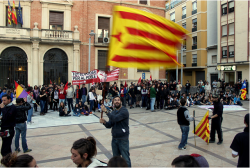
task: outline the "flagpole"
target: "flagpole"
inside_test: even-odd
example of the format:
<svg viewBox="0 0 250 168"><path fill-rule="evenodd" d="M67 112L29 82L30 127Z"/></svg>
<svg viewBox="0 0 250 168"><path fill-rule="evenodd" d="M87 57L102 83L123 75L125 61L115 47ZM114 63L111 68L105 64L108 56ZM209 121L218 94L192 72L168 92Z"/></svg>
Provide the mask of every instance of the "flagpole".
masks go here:
<svg viewBox="0 0 250 168"><path fill-rule="evenodd" d="M195 119L193 123L194 123L194 139L195 145L196 147L196 143L195 132L196 132L195 127ZM193 110L193 117L195 117L195 110Z"/></svg>

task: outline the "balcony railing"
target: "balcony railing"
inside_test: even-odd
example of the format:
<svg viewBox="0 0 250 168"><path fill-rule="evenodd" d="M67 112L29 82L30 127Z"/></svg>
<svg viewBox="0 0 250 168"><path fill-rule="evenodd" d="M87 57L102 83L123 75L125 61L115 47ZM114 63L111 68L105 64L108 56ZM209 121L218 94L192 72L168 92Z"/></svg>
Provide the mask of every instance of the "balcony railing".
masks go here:
<svg viewBox="0 0 250 168"><path fill-rule="evenodd" d="M197 45L193 45L192 48L192 50L197 49Z"/></svg>
<svg viewBox="0 0 250 168"><path fill-rule="evenodd" d="M197 13L197 9L192 11L192 15L196 14Z"/></svg>
<svg viewBox="0 0 250 168"><path fill-rule="evenodd" d="M186 18L186 14L184 15L182 15L182 19Z"/></svg>
<svg viewBox="0 0 250 168"><path fill-rule="evenodd" d="M192 27L192 32L193 32L197 31L197 27L193 28Z"/></svg>
<svg viewBox="0 0 250 168"><path fill-rule="evenodd" d="M72 35L73 33L72 31L56 30L42 30L42 38L46 38L50 39L51 38L55 39L59 39L72 40L73 39Z"/></svg>
<svg viewBox="0 0 250 168"><path fill-rule="evenodd" d="M197 63L192 63L192 67L197 67Z"/></svg>

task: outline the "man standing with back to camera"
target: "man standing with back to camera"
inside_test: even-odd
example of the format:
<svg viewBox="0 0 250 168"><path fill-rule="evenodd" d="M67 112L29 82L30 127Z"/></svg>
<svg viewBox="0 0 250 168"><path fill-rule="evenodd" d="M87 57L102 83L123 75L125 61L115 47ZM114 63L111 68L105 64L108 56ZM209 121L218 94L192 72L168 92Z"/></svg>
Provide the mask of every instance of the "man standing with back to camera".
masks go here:
<svg viewBox="0 0 250 168"><path fill-rule="evenodd" d="M127 164L128 164L128 167L131 167L130 155L129 150L129 114L128 110L124 107L122 106L121 99L118 95L113 98L113 104L114 102L115 109L111 112L106 109L104 105L101 106L102 111L106 113L109 119L108 123L105 119L101 118L100 119L100 123L101 123L107 128L112 128L112 144L111 142L112 147L113 157L116 156L120 156L120 155L125 159Z"/></svg>

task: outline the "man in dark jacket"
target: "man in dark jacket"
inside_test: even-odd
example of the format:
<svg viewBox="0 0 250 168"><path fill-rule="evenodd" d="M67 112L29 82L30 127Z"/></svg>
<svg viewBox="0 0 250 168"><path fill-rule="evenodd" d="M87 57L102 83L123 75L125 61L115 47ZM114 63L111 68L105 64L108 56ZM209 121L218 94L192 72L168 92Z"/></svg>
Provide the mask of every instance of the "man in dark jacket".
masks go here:
<svg viewBox="0 0 250 168"><path fill-rule="evenodd" d="M128 166L129 167L131 167L130 155L129 150L129 114L128 110L124 107L122 105L121 100L119 96L115 96L113 100L115 108L116 109L111 112L107 111L107 110L103 104L101 107L102 111L106 113L109 119L109 121L108 122L102 118L100 119L100 123L101 123L107 128L112 128L112 145L113 157L116 156L120 156L120 155L125 159Z"/></svg>
<svg viewBox="0 0 250 168"><path fill-rule="evenodd" d="M179 150L183 150L186 149L187 142L189 131L190 120L191 121L195 120L194 119L193 117L190 117L188 109L185 107L186 103L186 99L182 98L180 102L181 103L181 107L178 109L177 114L177 121L180 126L182 134L181 143L180 141L179 147L178 145Z"/></svg>
<svg viewBox="0 0 250 168"><path fill-rule="evenodd" d="M85 102L87 97L87 87L86 89L85 84L82 84L81 92L82 98L82 104L84 105Z"/></svg>
<svg viewBox="0 0 250 168"><path fill-rule="evenodd" d="M15 129L16 133L15 138L15 151L19 153L21 151L19 147L19 141L20 135L21 133L22 140L22 144L23 152L26 153L32 151L31 149L28 149L26 137L27 127L27 123L26 125L27 118L26 113L30 108L31 110L31 105L28 103L27 102L26 98L17 98L16 101L17 105L16 108L17 112L16 117L16 125Z"/></svg>
<svg viewBox="0 0 250 168"><path fill-rule="evenodd" d="M12 140L14 136L15 132L14 128L16 124L16 109L15 105L13 105L11 101L11 97L8 95L3 95L2 98L2 102L0 105L0 111L2 115L1 122L1 135L2 133L5 135L1 136L2 138L2 145L1 152L2 156L5 156L13 151L11 149Z"/></svg>
<svg viewBox="0 0 250 168"><path fill-rule="evenodd" d="M134 108L133 105L136 101L135 90L134 86L132 85L131 84L131 88L130 88L128 93L129 95L129 99L131 100L129 104L130 104L130 109L133 108Z"/></svg>
<svg viewBox="0 0 250 168"><path fill-rule="evenodd" d="M218 100L218 96L217 95L213 95L213 106L214 104L213 116L209 117L209 119L212 119L211 126L211 130L209 143L215 143L215 130L218 134L218 136L219 142L217 143L218 145L222 144L223 141L222 132L221 126L223 118L222 117L223 111L223 107L222 103Z"/></svg>
<svg viewBox="0 0 250 168"><path fill-rule="evenodd" d="M244 120L244 124L247 126L244 128L244 132L238 133L234 138L232 143L230 147L232 150L232 157L236 157L239 156L238 163L237 167L249 167L249 113L245 115Z"/></svg>

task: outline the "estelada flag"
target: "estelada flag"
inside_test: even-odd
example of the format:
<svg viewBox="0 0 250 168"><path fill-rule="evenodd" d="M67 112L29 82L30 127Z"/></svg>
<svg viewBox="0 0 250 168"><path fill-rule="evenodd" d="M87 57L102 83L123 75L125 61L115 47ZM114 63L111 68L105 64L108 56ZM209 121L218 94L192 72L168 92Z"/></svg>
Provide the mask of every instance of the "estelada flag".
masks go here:
<svg viewBox="0 0 250 168"><path fill-rule="evenodd" d="M245 79L242 85L241 92L241 99L244 100L246 99L246 82Z"/></svg>
<svg viewBox="0 0 250 168"><path fill-rule="evenodd" d="M29 95L28 94L15 80L14 83L15 81L16 94L16 98L25 98Z"/></svg>
<svg viewBox="0 0 250 168"><path fill-rule="evenodd" d="M209 143L210 136L209 121L208 116L209 118L209 112L208 110L200 122L196 127L195 130L195 134L201 138L206 142ZM194 134L194 131L193 132Z"/></svg>
<svg viewBox="0 0 250 168"><path fill-rule="evenodd" d="M159 67L170 68L176 67L177 63L180 67L181 65L177 61L176 56L177 48L181 46L182 40L189 32L185 29L179 25L158 15L135 9L122 6L115 6L113 10L113 24L109 48L107 65L112 66L124 68L132 67L142 69L147 69Z"/></svg>

